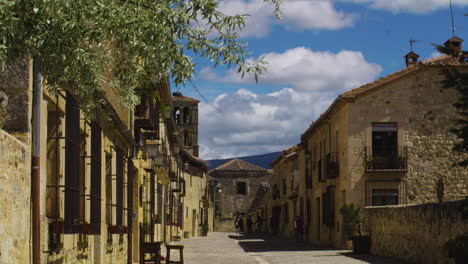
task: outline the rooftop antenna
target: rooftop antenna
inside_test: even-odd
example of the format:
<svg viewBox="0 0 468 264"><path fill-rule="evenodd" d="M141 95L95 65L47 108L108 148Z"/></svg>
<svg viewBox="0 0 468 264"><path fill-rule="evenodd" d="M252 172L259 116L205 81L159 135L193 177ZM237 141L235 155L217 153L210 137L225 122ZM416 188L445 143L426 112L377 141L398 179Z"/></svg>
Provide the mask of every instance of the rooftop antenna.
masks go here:
<svg viewBox="0 0 468 264"><path fill-rule="evenodd" d="M454 19L453 11L452 0L449 0L450 2L451 19L452 29L452 35L455 36L455 32Z"/></svg>
<svg viewBox="0 0 468 264"><path fill-rule="evenodd" d="M410 45L411 52L412 50L413 52L413 46L415 43L420 42L420 40L416 40L411 38L409 41Z"/></svg>

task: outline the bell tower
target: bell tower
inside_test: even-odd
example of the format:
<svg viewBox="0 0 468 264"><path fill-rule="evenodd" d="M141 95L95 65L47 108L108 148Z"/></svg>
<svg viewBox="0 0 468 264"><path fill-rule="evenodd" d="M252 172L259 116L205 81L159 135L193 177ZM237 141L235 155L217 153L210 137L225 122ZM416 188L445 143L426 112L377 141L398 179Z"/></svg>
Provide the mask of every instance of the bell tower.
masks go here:
<svg viewBox="0 0 468 264"><path fill-rule="evenodd" d="M182 143L183 149L191 154L196 157L200 156L199 155L198 134L198 107L199 101L193 98L185 96L179 92L174 92L172 96L173 106L172 114L175 122L177 131L182 135Z"/></svg>

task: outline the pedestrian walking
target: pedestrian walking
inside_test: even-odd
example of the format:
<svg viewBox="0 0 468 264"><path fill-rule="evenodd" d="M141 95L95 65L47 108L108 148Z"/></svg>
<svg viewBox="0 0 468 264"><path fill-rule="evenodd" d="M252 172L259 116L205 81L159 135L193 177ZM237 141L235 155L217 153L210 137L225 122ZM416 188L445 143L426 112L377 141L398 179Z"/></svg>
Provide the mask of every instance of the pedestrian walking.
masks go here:
<svg viewBox="0 0 468 264"><path fill-rule="evenodd" d="M257 232L259 232L259 233L263 231L262 229L263 223L263 219L261 215L258 215L257 218Z"/></svg>
<svg viewBox="0 0 468 264"><path fill-rule="evenodd" d="M302 219L300 216L296 216L296 218L294 222L294 226L296 235L296 240L299 244L299 242L303 242L304 226L304 224Z"/></svg>
<svg viewBox="0 0 468 264"><path fill-rule="evenodd" d="M238 234L240 233L240 218L241 217L237 216L234 222L235 227L237 235Z"/></svg>
<svg viewBox="0 0 468 264"><path fill-rule="evenodd" d="M253 222L251 216L248 216L246 221L247 227L247 233L252 233L252 228Z"/></svg>
<svg viewBox="0 0 468 264"><path fill-rule="evenodd" d="M238 220L239 229L239 233L243 232L244 230L243 231L244 226L244 222L242 217L240 216Z"/></svg>

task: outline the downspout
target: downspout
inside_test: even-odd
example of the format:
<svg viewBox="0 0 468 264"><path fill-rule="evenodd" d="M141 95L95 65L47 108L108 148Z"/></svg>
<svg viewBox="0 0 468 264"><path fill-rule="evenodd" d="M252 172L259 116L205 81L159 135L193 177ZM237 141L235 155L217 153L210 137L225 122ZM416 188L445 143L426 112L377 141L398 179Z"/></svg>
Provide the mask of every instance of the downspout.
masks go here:
<svg viewBox="0 0 468 264"><path fill-rule="evenodd" d="M133 232L133 185L134 177L133 164L132 160L135 156L135 146L132 146L130 150L130 158L128 164L128 168L127 173L129 173L128 178L130 181L126 185L131 188L127 192L128 197L127 200L132 202L128 205L127 216L127 223L128 227L127 234L127 264L133 264ZM130 134L134 137L134 111L133 108L130 112Z"/></svg>
<svg viewBox="0 0 468 264"><path fill-rule="evenodd" d="M32 230L33 264L40 264L41 260L40 246L41 238L40 225L41 227L40 214L40 121L41 107L42 85L42 64L38 58L33 58L33 86L32 129L32 155L31 188L32 210Z"/></svg>

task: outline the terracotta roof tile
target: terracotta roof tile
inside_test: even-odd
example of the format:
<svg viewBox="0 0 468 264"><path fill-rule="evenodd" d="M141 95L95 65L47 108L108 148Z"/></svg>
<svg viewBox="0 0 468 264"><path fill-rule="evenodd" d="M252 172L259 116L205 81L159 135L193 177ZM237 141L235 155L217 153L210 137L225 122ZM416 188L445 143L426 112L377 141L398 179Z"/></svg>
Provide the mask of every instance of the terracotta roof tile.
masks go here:
<svg viewBox="0 0 468 264"><path fill-rule="evenodd" d="M266 169L250 163L236 158L231 160L230 161L223 164L212 170L213 171L223 170L230 171L266 171Z"/></svg>
<svg viewBox="0 0 468 264"><path fill-rule="evenodd" d="M173 101L181 101L196 102L200 102L199 100L189 97L182 95L181 93L177 93L177 95L173 95L172 98Z"/></svg>

